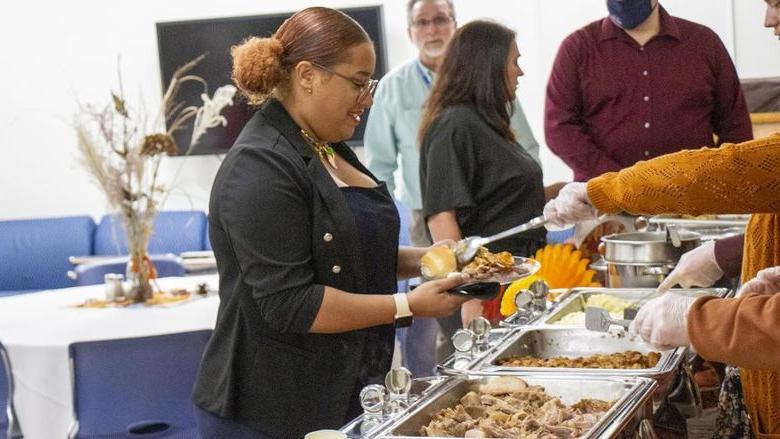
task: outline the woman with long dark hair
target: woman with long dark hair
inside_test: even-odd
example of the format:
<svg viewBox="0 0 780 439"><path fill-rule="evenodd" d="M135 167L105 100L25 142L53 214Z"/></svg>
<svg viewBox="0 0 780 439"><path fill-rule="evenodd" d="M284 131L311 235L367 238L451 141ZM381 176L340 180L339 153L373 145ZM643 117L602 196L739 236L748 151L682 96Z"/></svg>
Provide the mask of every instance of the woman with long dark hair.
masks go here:
<svg viewBox="0 0 780 439"><path fill-rule="evenodd" d="M488 236L522 223L542 214L545 199L541 167L518 143L510 127L510 117L518 79L524 73L518 64L519 52L513 31L497 23L485 21L474 21L460 28L453 36L438 72L438 76L426 105L420 132L421 153L420 168L424 215L433 240L450 239L456 240L473 235ZM545 231L538 229L492 243L491 251L508 251L517 256L529 256L545 244ZM463 324L481 310L480 302L472 302L464 313Z"/></svg>

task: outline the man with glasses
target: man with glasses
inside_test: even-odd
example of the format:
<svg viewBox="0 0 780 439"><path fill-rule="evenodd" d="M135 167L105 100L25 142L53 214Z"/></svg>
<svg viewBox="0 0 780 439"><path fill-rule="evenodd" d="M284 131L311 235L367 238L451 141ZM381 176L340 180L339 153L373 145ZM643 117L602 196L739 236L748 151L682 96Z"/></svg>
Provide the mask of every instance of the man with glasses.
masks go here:
<svg viewBox="0 0 780 439"><path fill-rule="evenodd" d="M418 132L423 110L423 106L435 77L435 72L442 59L448 43L456 28L455 13L452 0L409 0L407 6L408 26L407 30L410 40L418 48L418 56L392 70L380 80L368 118L364 140L368 168L381 180L385 180L392 194L395 188L394 174L400 165L401 176L403 184L400 189L400 199L412 212L410 232L412 244L416 246L430 245L421 211L422 205L419 176L419 155ZM428 375L436 364L435 349L437 326L433 319L415 319L413 326L407 329L406 344L402 334L401 345L405 363L416 376ZM512 116L511 123L520 144L538 161L538 144L531 131L519 102L515 102L515 111ZM454 318L439 322L447 339L461 326L459 313ZM414 337L414 342L409 341L409 337Z"/></svg>

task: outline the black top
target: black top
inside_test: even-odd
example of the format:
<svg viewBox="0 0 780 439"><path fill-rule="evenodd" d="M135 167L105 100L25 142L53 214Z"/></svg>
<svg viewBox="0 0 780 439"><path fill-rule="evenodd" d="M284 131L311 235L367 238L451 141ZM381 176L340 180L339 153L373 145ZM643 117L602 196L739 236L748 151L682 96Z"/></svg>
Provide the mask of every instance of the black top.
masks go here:
<svg viewBox="0 0 780 439"><path fill-rule="evenodd" d="M359 383L367 329L335 334L313 334L308 332L319 310L326 284L355 294L368 292L370 283L365 258L360 250L361 235L350 205L282 105L271 99L254 114L223 161L214 181L210 201L209 234L218 267L220 303L214 334L206 348L192 398L199 407L224 418L233 419L274 438L302 437L307 431L340 427L346 419L352 392ZM332 145L340 155L357 169L376 180L344 143ZM397 231L395 227L396 238L375 245L397 249ZM395 265L383 267L395 274Z"/></svg>
<svg viewBox="0 0 780 439"><path fill-rule="evenodd" d="M400 220L392 198L383 182L377 188L343 187L341 189L354 215L359 234L360 248L356 249L363 258L369 285L368 290L369 294L389 294L397 292L397 278L396 274L398 243ZM394 348L395 332L393 325L382 325L367 329L358 382L354 388L348 418L355 417L362 412L358 399L360 389L369 384L383 384L385 375L390 368Z"/></svg>
<svg viewBox="0 0 780 439"><path fill-rule="evenodd" d="M423 212L426 218L439 212L454 210L463 236L489 236L518 225L542 214L545 201L541 166L517 143L509 142L485 122L471 106L457 105L446 109L434 120L426 134L421 147L420 170L423 201ZM489 244L490 251L508 251L517 256L532 256L538 248L545 244L545 229L537 229Z"/></svg>

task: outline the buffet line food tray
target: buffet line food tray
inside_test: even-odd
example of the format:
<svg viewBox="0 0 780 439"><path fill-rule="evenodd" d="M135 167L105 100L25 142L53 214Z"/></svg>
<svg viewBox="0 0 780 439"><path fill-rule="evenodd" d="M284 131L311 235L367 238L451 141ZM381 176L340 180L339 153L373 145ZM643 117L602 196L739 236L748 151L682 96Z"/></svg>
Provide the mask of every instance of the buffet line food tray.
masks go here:
<svg viewBox="0 0 780 439"><path fill-rule="evenodd" d="M535 325L548 325L561 326L563 318L573 313L584 313L588 300L597 295L606 295L615 297L631 303L635 306L639 307L648 301L659 296L655 288L576 288L569 291L550 312L535 321ZM726 288L706 288L690 289L674 288L668 291L673 294L679 294L696 297L707 296L727 297L732 291ZM576 326L585 326L582 324Z"/></svg>
<svg viewBox="0 0 780 439"><path fill-rule="evenodd" d="M665 225L668 224L675 224L682 228L693 230L700 228L707 229L718 227L728 228L729 227L739 227L744 228L749 221L750 215L736 214L725 214L721 215L711 215L699 217L683 217L672 215L659 215L651 217L647 220L651 224Z"/></svg>
<svg viewBox="0 0 780 439"><path fill-rule="evenodd" d="M547 395L559 398L563 404L572 405L583 399L597 399L612 402L612 406L596 420L594 424L578 437L585 438L622 437L637 430L641 423L652 416L652 407L651 396L657 384L649 379L638 377L598 377L583 375L567 374L549 375L536 374L519 376L528 384L542 386ZM421 437L423 427L429 425L434 416L443 410L456 407L467 393L501 378L499 374L491 375L464 375L450 377L444 385L439 386L396 419L369 436L371 438L399 439ZM451 437L438 435L428 435L425 437Z"/></svg>
<svg viewBox="0 0 780 439"><path fill-rule="evenodd" d="M626 331L595 332L582 328L541 326L522 329L488 353L469 373L474 374L571 374L620 377L639 376L655 379L659 383L660 389L657 398L663 397L670 391L675 379L675 375L683 361L686 350L680 347L664 349L645 343L638 337L628 335ZM548 359L556 357L576 358L602 354L621 353L634 350L645 356L653 352L661 355L653 367L634 368L578 367L531 367L502 364L509 359L527 356L539 359Z"/></svg>

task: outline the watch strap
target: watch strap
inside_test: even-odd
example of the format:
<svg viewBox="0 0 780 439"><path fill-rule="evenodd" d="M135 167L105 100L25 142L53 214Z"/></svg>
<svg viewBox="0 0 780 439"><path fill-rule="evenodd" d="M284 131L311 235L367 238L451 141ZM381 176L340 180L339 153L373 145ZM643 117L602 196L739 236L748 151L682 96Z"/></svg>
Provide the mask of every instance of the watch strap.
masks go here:
<svg viewBox="0 0 780 439"><path fill-rule="evenodd" d="M411 325L413 317L408 301L406 293L397 293L392 295L395 303L396 309L394 317L394 327L403 327Z"/></svg>

